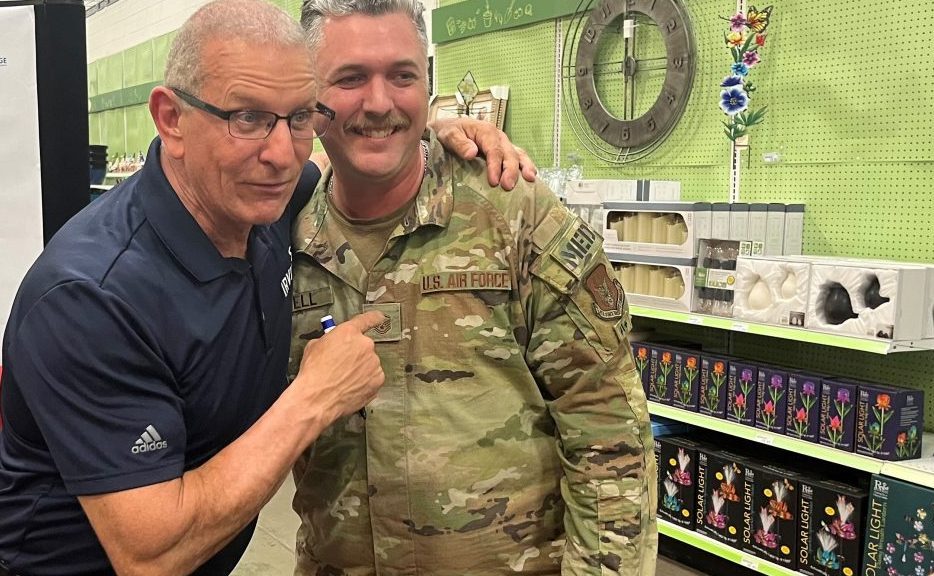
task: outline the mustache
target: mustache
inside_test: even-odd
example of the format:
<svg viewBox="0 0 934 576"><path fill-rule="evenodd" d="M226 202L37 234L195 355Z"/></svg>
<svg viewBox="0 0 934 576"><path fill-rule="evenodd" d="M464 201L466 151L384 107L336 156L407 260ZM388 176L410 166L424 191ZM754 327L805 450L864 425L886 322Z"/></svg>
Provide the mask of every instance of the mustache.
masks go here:
<svg viewBox="0 0 934 576"><path fill-rule="evenodd" d="M344 123L344 130L349 131L360 131L364 132L371 131L396 130L406 130L411 124L411 120L407 117L403 115L391 112L388 116L377 118L362 117L351 119Z"/></svg>

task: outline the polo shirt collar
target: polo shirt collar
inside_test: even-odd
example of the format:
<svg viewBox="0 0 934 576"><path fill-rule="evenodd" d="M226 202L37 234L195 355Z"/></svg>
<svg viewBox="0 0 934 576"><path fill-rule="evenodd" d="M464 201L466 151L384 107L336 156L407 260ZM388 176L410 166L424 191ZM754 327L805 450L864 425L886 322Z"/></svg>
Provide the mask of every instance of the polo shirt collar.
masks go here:
<svg viewBox="0 0 934 576"><path fill-rule="evenodd" d="M151 144L145 162L136 182L144 212L154 231L178 263L200 282L209 282L231 272L244 273L249 270L248 262L238 258L227 258L222 256L181 201L167 179L161 167L161 139L157 136ZM250 234L250 253L255 250L255 227Z"/></svg>

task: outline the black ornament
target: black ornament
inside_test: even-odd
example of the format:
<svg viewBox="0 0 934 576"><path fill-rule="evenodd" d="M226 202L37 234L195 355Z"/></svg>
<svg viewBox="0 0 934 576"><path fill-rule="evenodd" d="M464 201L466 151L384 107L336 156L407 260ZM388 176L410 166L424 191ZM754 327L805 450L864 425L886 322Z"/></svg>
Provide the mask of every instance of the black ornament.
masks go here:
<svg viewBox="0 0 934 576"><path fill-rule="evenodd" d="M890 298L881 296L880 293L880 283L877 276L873 275L863 290L864 301L868 307L874 309L890 301Z"/></svg>
<svg viewBox="0 0 934 576"><path fill-rule="evenodd" d="M848 320L858 316L853 310L849 293L842 285L836 282L830 282L824 289L823 308L824 316L829 324L839 325Z"/></svg>

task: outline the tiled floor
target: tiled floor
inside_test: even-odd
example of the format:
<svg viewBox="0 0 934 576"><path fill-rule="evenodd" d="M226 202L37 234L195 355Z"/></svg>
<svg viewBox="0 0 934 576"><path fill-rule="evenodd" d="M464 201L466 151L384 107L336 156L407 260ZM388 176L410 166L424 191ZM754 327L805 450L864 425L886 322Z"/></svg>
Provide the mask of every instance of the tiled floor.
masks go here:
<svg viewBox="0 0 934 576"><path fill-rule="evenodd" d="M293 567L293 554L295 535L298 523L297 517L290 507L293 490L292 481L290 477L261 514L257 530L247 552L234 572L233 576L268 576L291 575ZM690 569L661 557L659 561L656 576L705 576L701 573Z"/></svg>

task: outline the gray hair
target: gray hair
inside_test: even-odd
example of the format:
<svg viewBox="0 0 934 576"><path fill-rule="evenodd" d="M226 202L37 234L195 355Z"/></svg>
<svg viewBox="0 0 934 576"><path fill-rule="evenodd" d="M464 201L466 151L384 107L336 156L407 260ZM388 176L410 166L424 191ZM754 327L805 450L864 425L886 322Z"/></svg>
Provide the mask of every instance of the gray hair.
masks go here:
<svg viewBox="0 0 934 576"><path fill-rule="evenodd" d="M283 47L306 46L303 30L297 21L279 8L263 0L216 0L205 5L194 13L183 25L172 42L167 58L164 81L165 85L197 94L201 90L203 79L203 48L209 41L217 39L232 39L259 44L270 44Z"/></svg>
<svg viewBox="0 0 934 576"><path fill-rule="evenodd" d="M423 14L424 9L420 0L304 0L301 12L301 24L306 32L308 43L314 53L322 40L324 21L329 17L337 17L355 14L362 14L370 16L377 16L395 13L400 13L409 17L416 29L420 41L427 58L428 44L427 32Z"/></svg>

